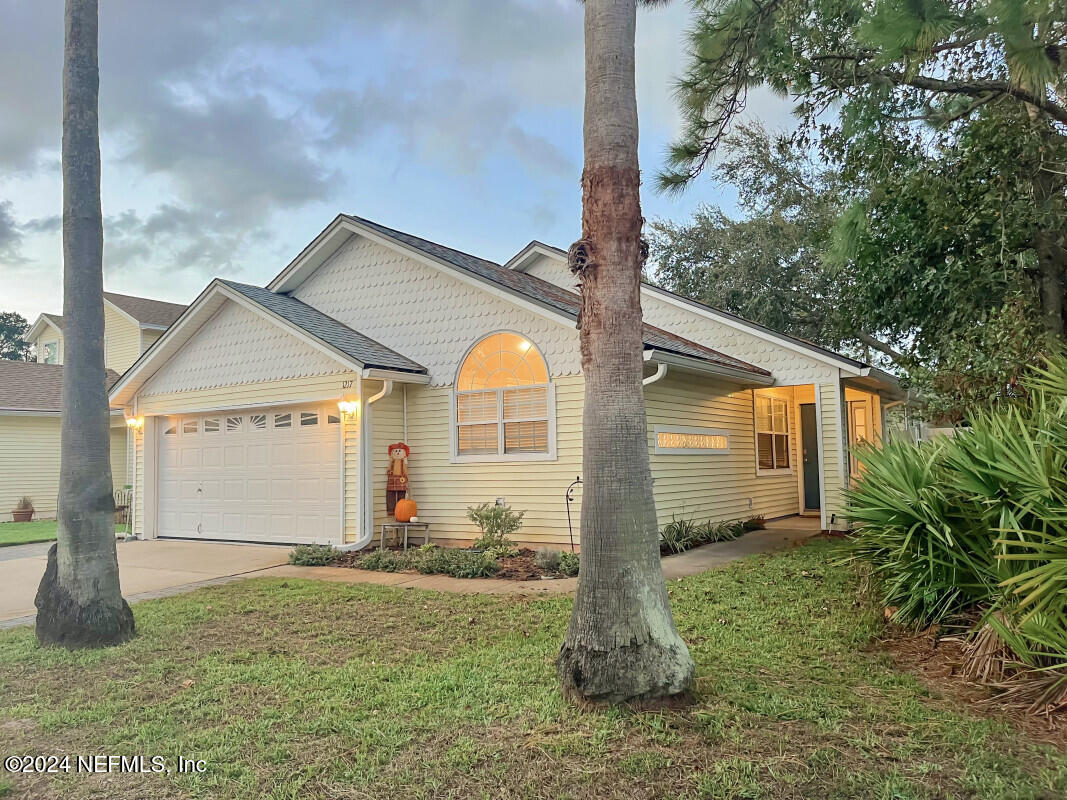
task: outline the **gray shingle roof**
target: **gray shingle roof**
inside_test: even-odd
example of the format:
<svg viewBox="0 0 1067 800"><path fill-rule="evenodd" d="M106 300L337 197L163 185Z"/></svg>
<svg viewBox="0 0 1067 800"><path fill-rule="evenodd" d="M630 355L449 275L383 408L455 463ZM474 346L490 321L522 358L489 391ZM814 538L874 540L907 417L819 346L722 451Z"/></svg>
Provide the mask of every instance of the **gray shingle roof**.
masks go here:
<svg viewBox="0 0 1067 800"><path fill-rule="evenodd" d="M342 215L356 223L370 228L386 236L448 263L482 279L518 294L572 318L577 318L581 300L579 295L542 279L448 247L379 224L358 216ZM769 377L768 371L645 323L643 341L647 348L688 356L727 367Z"/></svg>
<svg viewBox="0 0 1067 800"><path fill-rule="evenodd" d="M386 369L425 374L426 369L417 363L297 299L285 294L276 293L261 287L219 279L220 283L238 292L245 297L289 322L331 347L349 356L366 367Z"/></svg>
<svg viewBox="0 0 1067 800"><path fill-rule="evenodd" d="M147 325L169 327L186 310L187 306L163 301L108 292L104 292L104 297L109 301L143 325Z"/></svg>
<svg viewBox="0 0 1067 800"><path fill-rule="evenodd" d="M62 381L63 367L59 365L14 361L0 359L0 410L57 412L61 410ZM106 372L106 385L109 389L120 376L109 368Z"/></svg>

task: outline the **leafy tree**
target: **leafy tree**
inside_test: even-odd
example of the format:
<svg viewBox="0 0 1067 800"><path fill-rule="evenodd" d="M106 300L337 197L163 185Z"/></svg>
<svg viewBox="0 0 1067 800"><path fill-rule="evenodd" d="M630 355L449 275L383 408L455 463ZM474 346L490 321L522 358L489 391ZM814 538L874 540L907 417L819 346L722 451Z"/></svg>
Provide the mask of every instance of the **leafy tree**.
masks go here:
<svg viewBox="0 0 1067 800"><path fill-rule="evenodd" d="M16 312L0 312L0 359L20 361L28 360L31 349L29 343L23 339L29 328L29 324L25 318Z"/></svg>
<svg viewBox="0 0 1067 800"><path fill-rule="evenodd" d="M581 517L580 580L569 626L557 660L557 672L565 692L581 699L611 703L671 696L687 692L693 684L694 663L674 624L660 563L657 519L651 481L642 380L643 356L640 286L643 258L635 73L636 0L585 0L585 61L586 65L582 238L571 247L568 260L581 282L580 340L585 390L583 421L584 490Z"/></svg>
<svg viewBox="0 0 1067 800"><path fill-rule="evenodd" d="M120 590L115 536L110 457L110 419L104 363L103 334L104 327L98 100L98 0L67 0L65 8L65 47L63 77L63 137L62 142L65 358L62 389L61 457L57 541L49 550L46 569L36 596L36 632L39 642L72 648L115 644L134 636L134 617Z"/></svg>
<svg viewBox="0 0 1067 800"><path fill-rule="evenodd" d="M651 280L669 289L778 330L827 346L842 349L858 349L881 343L863 329L843 297L842 289L823 264L836 220L848 203L839 173L783 135L770 135L760 124L744 124L727 137L712 176L718 182L736 187L741 216L735 220L717 207L703 207L685 225L661 220L651 224Z"/></svg>
<svg viewBox="0 0 1067 800"><path fill-rule="evenodd" d="M686 120L683 134L671 151L668 170L660 177L664 188L681 188L698 175L722 141L753 86L766 85L793 98L803 137L813 138L858 174L882 175L901 158L901 142L917 143L931 126L940 133L926 150L959 146L972 126L993 118L1023 141L1033 143L1032 158L1016 172L1018 195L1006 199L1011 206L1020 195L1028 198L1043 221L1024 243L1026 268L1043 328L1054 337L1064 336L1064 286L1067 263L1067 227L1063 226L1062 131L1067 122L1067 9L1063 0L776 0L697 0L698 18L692 37L689 68L678 86ZM839 113L839 119L828 123L831 109ZM950 255L932 248L930 256Z"/></svg>

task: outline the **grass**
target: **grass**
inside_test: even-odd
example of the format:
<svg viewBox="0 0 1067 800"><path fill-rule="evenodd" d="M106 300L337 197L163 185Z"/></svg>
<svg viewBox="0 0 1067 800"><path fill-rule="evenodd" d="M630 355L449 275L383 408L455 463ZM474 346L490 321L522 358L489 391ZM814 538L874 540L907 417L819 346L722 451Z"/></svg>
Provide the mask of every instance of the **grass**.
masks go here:
<svg viewBox="0 0 1067 800"><path fill-rule="evenodd" d="M0 547L41 542L54 541L57 535L57 522L53 520L37 520L28 522L8 522L0 523ZM125 531L125 525L116 525L116 533Z"/></svg>
<svg viewBox="0 0 1067 800"><path fill-rule="evenodd" d="M578 711L560 698L552 666L570 611L570 598L438 594L380 586L274 579L250 580L135 605L140 637L121 648L81 653L39 649L27 628L0 633L0 754L99 753L205 759L205 774L3 776L0 795L42 798L420 798L424 797L681 798L1005 798L1052 798L1067 795L1067 754L1027 737L1007 719L983 717L932 693L867 644L881 629L879 614L858 596L858 578L845 567L832 567L836 545L822 542L781 554L750 558L719 570L668 584L679 627L697 660L697 701L683 711Z"/></svg>

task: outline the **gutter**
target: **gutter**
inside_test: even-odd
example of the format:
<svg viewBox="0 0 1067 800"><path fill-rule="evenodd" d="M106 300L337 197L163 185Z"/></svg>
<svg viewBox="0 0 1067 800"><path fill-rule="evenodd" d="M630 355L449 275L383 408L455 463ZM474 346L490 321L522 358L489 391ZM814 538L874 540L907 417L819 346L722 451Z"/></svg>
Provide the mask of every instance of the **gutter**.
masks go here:
<svg viewBox="0 0 1067 800"><path fill-rule="evenodd" d="M360 416L358 473L360 499L358 527L361 533L355 542L341 545L337 548L343 552L360 550L366 547L374 539L373 482L373 453L370 446L373 442L372 409L373 404L392 394L395 382L391 379L385 379L381 391L363 401ZM362 396L362 377L360 383L360 393Z"/></svg>
<svg viewBox="0 0 1067 800"><path fill-rule="evenodd" d="M653 384L663 379L666 375L668 370L668 364L661 362L658 363L656 372L652 375L643 379L642 384L646 386Z"/></svg>
<svg viewBox="0 0 1067 800"><path fill-rule="evenodd" d="M746 384L754 384L768 386L775 384L775 378L771 375L764 375L737 368L712 363L701 359L649 348L644 354L644 359L662 365L668 365L692 371L716 376L731 381Z"/></svg>

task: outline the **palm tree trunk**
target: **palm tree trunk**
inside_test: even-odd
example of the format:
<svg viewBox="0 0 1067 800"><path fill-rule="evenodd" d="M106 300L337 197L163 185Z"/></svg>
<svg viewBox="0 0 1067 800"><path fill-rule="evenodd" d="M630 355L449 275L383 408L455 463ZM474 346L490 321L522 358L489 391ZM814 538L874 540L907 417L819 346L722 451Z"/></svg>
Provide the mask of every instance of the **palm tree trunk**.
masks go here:
<svg viewBox="0 0 1067 800"><path fill-rule="evenodd" d="M563 691L579 699L600 703L638 701L681 694L691 689L694 664L674 625L659 559L657 519L652 491L642 378L642 320L639 291L642 262L638 125L634 79L636 0L585 0L586 92L584 125L583 240L571 252L582 252L582 307L579 322L585 393L583 424L583 491L579 587L569 627L556 664Z"/></svg>
<svg viewBox="0 0 1067 800"><path fill-rule="evenodd" d="M62 143L65 354L62 391L61 460L57 544L50 549L45 573L38 590L36 631L39 642L74 648L112 644L130 639L134 632L133 614L120 591L115 535L109 438L110 422L103 349L102 217L100 197L100 162L98 116L98 0L67 0L65 14L65 51L63 81L63 136Z"/></svg>

